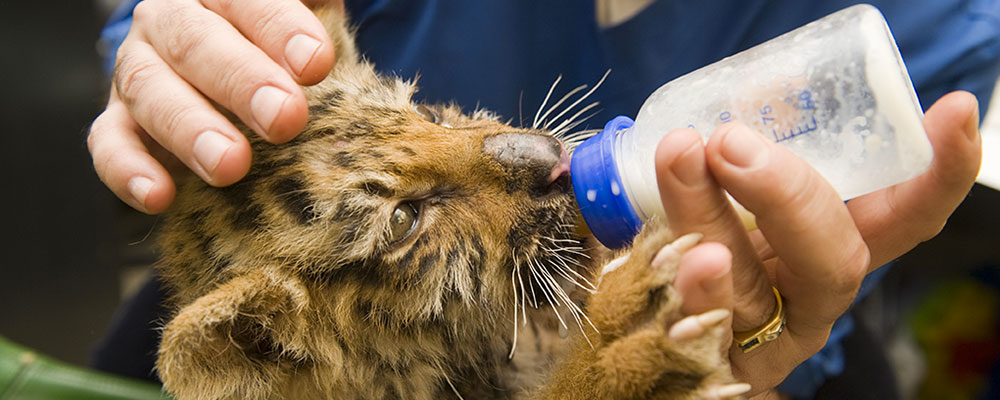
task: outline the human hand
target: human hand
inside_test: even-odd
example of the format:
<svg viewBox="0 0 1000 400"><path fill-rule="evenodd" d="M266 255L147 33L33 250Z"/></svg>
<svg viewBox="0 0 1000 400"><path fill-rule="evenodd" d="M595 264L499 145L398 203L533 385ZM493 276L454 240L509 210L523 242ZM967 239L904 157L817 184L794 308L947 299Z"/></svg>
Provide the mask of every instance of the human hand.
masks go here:
<svg viewBox="0 0 1000 400"><path fill-rule="evenodd" d="M136 6L131 30L119 49L108 105L92 124L88 144L99 178L122 200L139 211L154 214L164 211L171 203L175 192L174 182L168 170L177 172L185 166L211 185L224 186L240 180L249 170L251 153L248 139L216 107L229 110L260 136L272 143L283 143L295 137L307 122L307 104L300 86L318 83L328 74L334 63L334 47L322 25L307 6L330 5L343 7L343 0L281 1L257 0L145 0Z"/></svg>
<svg viewBox="0 0 1000 400"><path fill-rule="evenodd" d="M827 182L812 168L784 148L766 140L744 126L732 124L719 128L704 147L697 133L688 129L671 132L657 149L658 182L669 222L678 234L702 231L706 239L726 245L704 244L685 255L675 283L684 297L684 312L694 314L721 307L733 306L735 332L756 328L770 317L776 304L770 286L777 287L785 300L786 326L779 338L745 354L734 346L729 349L735 377L752 385L754 398L777 398L774 389L795 367L824 346L834 321L850 306L864 275L936 235L973 185L980 164L981 143L978 131L978 106L974 96L964 91L945 95L926 112L923 122L935 152L930 170L911 180L843 203ZM756 216L759 230L747 233L724 195L723 188Z"/></svg>

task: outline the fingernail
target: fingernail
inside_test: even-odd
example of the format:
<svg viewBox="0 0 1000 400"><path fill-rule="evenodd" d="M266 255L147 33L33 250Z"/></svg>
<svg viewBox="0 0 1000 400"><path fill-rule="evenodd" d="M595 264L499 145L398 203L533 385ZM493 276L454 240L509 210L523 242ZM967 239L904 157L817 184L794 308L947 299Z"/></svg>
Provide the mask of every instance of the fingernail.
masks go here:
<svg viewBox="0 0 1000 400"><path fill-rule="evenodd" d="M769 151L768 144L763 137L745 126L737 124L732 127L726 134L721 145L721 155L727 162L737 167L745 169L754 169L766 163Z"/></svg>
<svg viewBox="0 0 1000 400"><path fill-rule="evenodd" d="M193 151L197 162L206 174L206 178L210 178L226 153L234 143L226 137L219 133L212 131L205 131L198 136L194 143Z"/></svg>
<svg viewBox="0 0 1000 400"><path fill-rule="evenodd" d="M689 187L696 186L700 183L705 181L707 168L703 160L703 153L700 146L697 146L701 141L700 137L694 137L694 135L684 134L679 132L668 134L663 140L663 145L684 149L681 153L670 165L670 170L681 183Z"/></svg>
<svg viewBox="0 0 1000 400"><path fill-rule="evenodd" d="M251 111L256 122L265 132L269 132L272 124L274 120L280 111L284 103L290 94L273 86L261 86L254 94L251 99Z"/></svg>
<svg viewBox="0 0 1000 400"><path fill-rule="evenodd" d="M320 46L320 42L313 38L304 34L297 34L290 39L286 44L285 53L285 57L286 61L296 75L301 75L304 69L310 62Z"/></svg>
<svg viewBox="0 0 1000 400"><path fill-rule="evenodd" d="M978 99L974 96L970 96L971 98L972 107L974 111L967 126L966 131L966 135L969 140L973 141L977 140L980 135L980 131L979 129L980 123L980 115Z"/></svg>
<svg viewBox="0 0 1000 400"><path fill-rule="evenodd" d="M153 185L153 181L148 178L139 176L129 179L127 186L129 191L133 198L136 200L145 208L146 198Z"/></svg>

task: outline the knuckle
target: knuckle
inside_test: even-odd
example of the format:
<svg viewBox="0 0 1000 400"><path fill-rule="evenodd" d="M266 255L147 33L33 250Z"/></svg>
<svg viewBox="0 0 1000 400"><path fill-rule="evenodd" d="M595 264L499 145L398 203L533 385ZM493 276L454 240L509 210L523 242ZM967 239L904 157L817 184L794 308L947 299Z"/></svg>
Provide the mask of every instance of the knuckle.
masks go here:
<svg viewBox="0 0 1000 400"><path fill-rule="evenodd" d="M260 8L259 13L253 23L251 30L262 38L280 38L284 37L283 32L287 26L282 23L286 21L285 14L286 9L283 2L270 2Z"/></svg>
<svg viewBox="0 0 1000 400"><path fill-rule="evenodd" d="M906 222L907 228L903 237L908 238L913 246L931 239L937 236L944 228L947 222L947 217L941 217L939 208L920 208L916 209L909 207L902 203L901 196L895 195L891 196L887 196L886 204L891 213L898 220Z"/></svg>
<svg viewBox="0 0 1000 400"><path fill-rule="evenodd" d="M228 108L234 108L238 103L249 107L249 103L252 89L255 84L261 80L258 76L256 68L260 68L252 63L226 62L227 65L218 69L219 73L216 77L216 87L222 90L215 95L225 96L217 99Z"/></svg>
<svg viewBox="0 0 1000 400"><path fill-rule="evenodd" d="M947 223L947 219L937 224L924 224L925 227L918 238L919 243L925 242L934 238L943 231Z"/></svg>
<svg viewBox="0 0 1000 400"><path fill-rule="evenodd" d="M93 164L98 176L104 179L106 170L106 165L108 164L108 160L103 156L98 142L101 139L95 139L96 136L92 127L92 130L87 139L89 152L90 152Z"/></svg>
<svg viewBox="0 0 1000 400"><path fill-rule="evenodd" d="M714 207L709 207L699 210L699 219L702 226L725 226L730 220L730 215L729 211L732 207L721 206L723 207L712 206Z"/></svg>
<svg viewBox="0 0 1000 400"><path fill-rule="evenodd" d="M152 60L140 58L131 53L125 52L119 52L114 77L114 84L121 99L127 104L132 104L149 84L154 80L156 75L162 70L160 66Z"/></svg>
<svg viewBox="0 0 1000 400"><path fill-rule="evenodd" d="M94 165L98 176L110 186L115 186L116 183L113 178L113 173L115 170L115 161L117 157L121 156L122 150L120 149L107 149L109 150L99 154L94 157Z"/></svg>
<svg viewBox="0 0 1000 400"><path fill-rule="evenodd" d="M848 255L840 271L841 279L839 283L841 290L851 293L856 292L859 287L861 282L867 274L870 268L871 260L871 253L864 241L859 238L855 243L854 248L846 254Z"/></svg>
<svg viewBox="0 0 1000 400"><path fill-rule="evenodd" d="M210 39L212 26L212 22L198 16L191 10L184 7L174 6L170 13L163 13L161 17L157 19L157 25L160 31L165 33L163 45L163 56L172 63L182 63L190 59Z"/></svg>
<svg viewBox="0 0 1000 400"><path fill-rule="evenodd" d="M93 165L97 174L102 181L106 183L109 187L114 186L115 182L112 178L113 166L116 154L121 150L109 149L104 150L98 149L92 156Z"/></svg>
<svg viewBox="0 0 1000 400"><path fill-rule="evenodd" d="M113 139L108 136L115 127L109 119L112 118L109 114L110 110L105 110L94 120L90 127L87 138L88 151L91 155L94 168L101 180L114 189L113 173L119 168L115 167L122 155L128 151L124 146L116 146Z"/></svg>
<svg viewBox="0 0 1000 400"><path fill-rule="evenodd" d="M234 6L241 0L214 0L215 7L220 15L230 15L234 9Z"/></svg>
<svg viewBox="0 0 1000 400"><path fill-rule="evenodd" d="M793 369L800 363L819 352L824 348L829 338L829 335L823 335L812 340L805 340L803 341L800 353L796 360L795 364L789 368L789 372ZM780 375L776 384L781 382L779 381L784 378L784 375Z"/></svg>
<svg viewBox="0 0 1000 400"><path fill-rule="evenodd" d="M142 26L151 21L155 20L156 8L159 3L154 0L140 1L133 9L133 26Z"/></svg>
<svg viewBox="0 0 1000 400"><path fill-rule="evenodd" d="M285 87L294 87L294 81L291 85L284 83L289 80L285 71L268 59L263 58L256 62L250 62L246 60L255 59L252 54L237 53L235 57L226 57L219 60L219 66L213 74L213 84L205 89L205 93L226 108L242 116L249 115L251 98L259 87L266 85L273 86L290 93Z"/></svg>
<svg viewBox="0 0 1000 400"><path fill-rule="evenodd" d="M826 285L830 298L834 303L830 305L836 314L831 317L836 318L848 308L856 296L862 282L869 272L871 261L870 250L860 237L849 250L843 253L845 258L835 265L835 269L828 276Z"/></svg>
<svg viewBox="0 0 1000 400"><path fill-rule="evenodd" d="M106 116L107 110L98 115L95 119L91 124L88 131L87 137L87 141L88 151L93 155L95 148L95 144L99 143L100 137L103 133L103 121Z"/></svg>
<svg viewBox="0 0 1000 400"><path fill-rule="evenodd" d="M171 102L159 102L153 106L154 108L153 113L160 116L160 120L157 121L158 133L155 138L160 144L174 152L181 151L185 135L184 131L187 124L188 119L192 116L200 114L200 110L198 106L187 104L168 104Z"/></svg>

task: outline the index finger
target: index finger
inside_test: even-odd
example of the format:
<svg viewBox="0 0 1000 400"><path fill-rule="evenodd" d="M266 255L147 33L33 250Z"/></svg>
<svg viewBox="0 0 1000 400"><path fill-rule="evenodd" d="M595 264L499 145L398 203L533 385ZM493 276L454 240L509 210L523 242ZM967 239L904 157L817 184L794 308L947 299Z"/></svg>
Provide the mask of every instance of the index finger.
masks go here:
<svg viewBox="0 0 1000 400"><path fill-rule="evenodd" d="M200 0L205 7L223 17L252 42L259 47L272 59L291 73L298 83L307 85L318 83L330 72L334 63L334 46L322 24L306 5L297 0L284 0L280 1L268 0Z"/></svg>
<svg viewBox="0 0 1000 400"><path fill-rule="evenodd" d="M787 327L806 336L825 336L835 319L841 315L851 303L868 268L870 257L868 249L856 227L851 215L834 189L818 172L788 150L772 142L741 124L731 124L719 129L706 146L708 162L713 174L735 199L756 215L758 226L777 256L772 265L776 285L787 300Z"/></svg>
<svg viewBox="0 0 1000 400"><path fill-rule="evenodd" d="M699 232L705 235L706 240L722 243L731 250L734 293L733 328L737 331L749 330L765 322L772 312L774 307L771 285L743 226L722 189L711 175L705 160L705 151L700 134L690 129L680 129L671 132L662 139L656 150L657 181L659 192L669 225L677 233ZM688 297L684 302L703 303L702 299Z"/></svg>
<svg viewBox="0 0 1000 400"><path fill-rule="evenodd" d="M847 205L855 218L866 241L872 249L873 260L872 267L876 268L908 251L918 244L936 235L952 213L964 199L974 183L981 161L981 138L978 131L978 102L973 94L966 92L953 92L943 97L928 110L924 118L924 126L934 149L934 158L928 171L912 180L851 200Z"/></svg>

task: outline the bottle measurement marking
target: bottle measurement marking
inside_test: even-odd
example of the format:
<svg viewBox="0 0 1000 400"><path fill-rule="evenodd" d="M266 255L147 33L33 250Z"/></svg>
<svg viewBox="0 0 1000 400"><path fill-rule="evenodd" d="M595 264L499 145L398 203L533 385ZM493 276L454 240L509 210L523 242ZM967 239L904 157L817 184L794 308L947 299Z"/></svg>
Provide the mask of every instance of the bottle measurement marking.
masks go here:
<svg viewBox="0 0 1000 400"><path fill-rule="evenodd" d="M778 143L818 130L818 124L814 113L810 114L810 122L805 124L800 124L789 129L787 131L783 130L780 132L772 127L771 131L775 142ZM812 98L812 92L809 90L803 90L798 94L785 101L792 104L796 109L804 111L809 110L815 110L815 102ZM774 111L770 105L765 105L761 110L763 120L765 127L770 122L774 120L774 117L767 117Z"/></svg>
<svg viewBox="0 0 1000 400"><path fill-rule="evenodd" d="M788 130L780 133L776 130L772 128L772 134L776 143L789 140L796 137L818 130L818 125L815 116L813 115L809 124L800 125Z"/></svg>
<svg viewBox="0 0 1000 400"><path fill-rule="evenodd" d="M775 121L779 118L774 108L769 103L759 109L759 115L761 123L764 129L770 128L771 134L775 143L786 141L818 130L818 122L814 113L810 114L808 121L805 122L788 129L779 131L777 127L772 127ZM787 97L782 101L789 104L796 109L802 111L809 111L816 110L816 105L810 90L804 90L795 95ZM737 119L733 113L727 109L718 114L718 119L723 123L731 122ZM689 128L695 129L695 124L688 124Z"/></svg>

